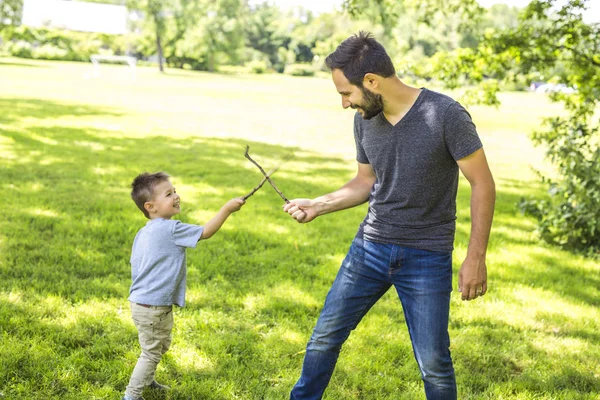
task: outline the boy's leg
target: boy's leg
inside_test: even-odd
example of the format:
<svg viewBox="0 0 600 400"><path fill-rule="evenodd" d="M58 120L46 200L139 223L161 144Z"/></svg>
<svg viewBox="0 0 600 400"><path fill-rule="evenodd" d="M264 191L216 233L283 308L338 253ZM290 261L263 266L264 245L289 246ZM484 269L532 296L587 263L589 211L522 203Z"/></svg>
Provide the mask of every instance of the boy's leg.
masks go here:
<svg viewBox="0 0 600 400"><path fill-rule="evenodd" d="M419 366L424 383L427 400L455 400L457 396L455 376L449 348L450 344L448 329L450 294L452 290L452 253L442 253L406 248L402 247L396 272L393 275L393 281L403 306L405 317L412 343L414 354Z"/></svg>
<svg viewBox="0 0 600 400"><path fill-rule="evenodd" d="M126 395L133 398L138 398L142 396L143 389L154 381L154 375L158 364L162 356L169 348L171 341L171 334L173 326L173 319L172 306L155 306L147 307L131 302L132 317L138 330L139 342L142 350L141 354L133 371L129 384L126 389Z"/></svg>
<svg viewBox="0 0 600 400"><path fill-rule="evenodd" d="M389 289L390 285L388 278L388 268L390 246L381 244L367 242L357 238L353 243L326 298L325 304L306 349L301 376L290 394L290 398L294 400L321 399L333 372L341 347L351 332L377 300Z"/></svg>

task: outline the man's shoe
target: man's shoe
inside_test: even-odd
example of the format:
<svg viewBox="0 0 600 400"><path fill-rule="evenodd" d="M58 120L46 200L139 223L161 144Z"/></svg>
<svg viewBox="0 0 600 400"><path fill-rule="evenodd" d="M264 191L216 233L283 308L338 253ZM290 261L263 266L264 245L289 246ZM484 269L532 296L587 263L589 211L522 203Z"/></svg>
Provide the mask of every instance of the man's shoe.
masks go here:
<svg viewBox="0 0 600 400"><path fill-rule="evenodd" d="M169 391L170 389L170 387L166 385L159 384L158 382L154 380L150 385L148 385L149 388L162 391Z"/></svg>
<svg viewBox="0 0 600 400"><path fill-rule="evenodd" d="M138 398L131 397L127 395L124 395L122 398L122 400L144 400L144 398L142 397L136 397Z"/></svg>

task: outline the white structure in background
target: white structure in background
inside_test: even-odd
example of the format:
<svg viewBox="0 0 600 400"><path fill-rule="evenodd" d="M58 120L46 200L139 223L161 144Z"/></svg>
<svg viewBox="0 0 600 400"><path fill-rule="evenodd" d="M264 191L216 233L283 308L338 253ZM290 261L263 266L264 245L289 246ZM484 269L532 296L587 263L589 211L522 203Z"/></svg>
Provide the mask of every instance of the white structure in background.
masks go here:
<svg viewBox="0 0 600 400"><path fill-rule="evenodd" d="M99 77L99 69L101 61L106 61L114 63L117 62L123 62L127 64L130 68L131 74L131 79L135 81L136 75L136 70L137 58L130 56L106 55L101 55L97 54L89 57L93 65L93 77L95 78Z"/></svg>
<svg viewBox="0 0 600 400"><path fill-rule="evenodd" d="M128 21L137 18L136 13L129 13L125 5L116 5L63 0L24 0L23 9L22 25L33 27L43 27L76 31L123 35L128 33ZM131 77L135 81L136 67L137 61L135 57L127 56L105 55L96 54L90 57L93 67L93 77L98 77L100 72L100 62L104 61L114 63L125 63L130 67Z"/></svg>
<svg viewBox="0 0 600 400"><path fill-rule="evenodd" d="M129 16L127 8L123 5L116 5L60 0L24 0L23 9L22 25L34 27L44 27L86 32L93 32L119 35L128 33L127 25Z"/></svg>

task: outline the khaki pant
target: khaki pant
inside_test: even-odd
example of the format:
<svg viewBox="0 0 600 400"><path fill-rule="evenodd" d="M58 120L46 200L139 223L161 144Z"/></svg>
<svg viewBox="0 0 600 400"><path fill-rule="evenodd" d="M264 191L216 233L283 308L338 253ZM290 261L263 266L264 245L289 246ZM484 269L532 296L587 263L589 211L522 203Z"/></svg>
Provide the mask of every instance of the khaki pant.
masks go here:
<svg viewBox="0 0 600 400"><path fill-rule="evenodd" d="M153 382L156 369L159 362L170 346L171 342L171 334L173 326L173 319L172 306L144 306L131 302L131 307L132 317L138 332L140 345L142 350L141 354L133 371L129 384L126 389L126 395L135 398L141 397L143 389Z"/></svg>

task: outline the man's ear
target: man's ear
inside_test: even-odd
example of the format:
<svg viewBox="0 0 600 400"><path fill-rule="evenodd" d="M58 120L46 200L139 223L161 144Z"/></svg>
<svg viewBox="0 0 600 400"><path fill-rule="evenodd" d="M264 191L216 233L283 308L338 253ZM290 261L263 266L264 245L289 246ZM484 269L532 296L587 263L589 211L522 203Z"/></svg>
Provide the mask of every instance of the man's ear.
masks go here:
<svg viewBox="0 0 600 400"><path fill-rule="evenodd" d="M381 77L375 74L371 73L366 73L363 79L363 87L365 87L371 91L378 89Z"/></svg>
<svg viewBox="0 0 600 400"><path fill-rule="evenodd" d="M145 210L150 214L153 212L154 212L154 206L153 202L145 202L144 205Z"/></svg>

